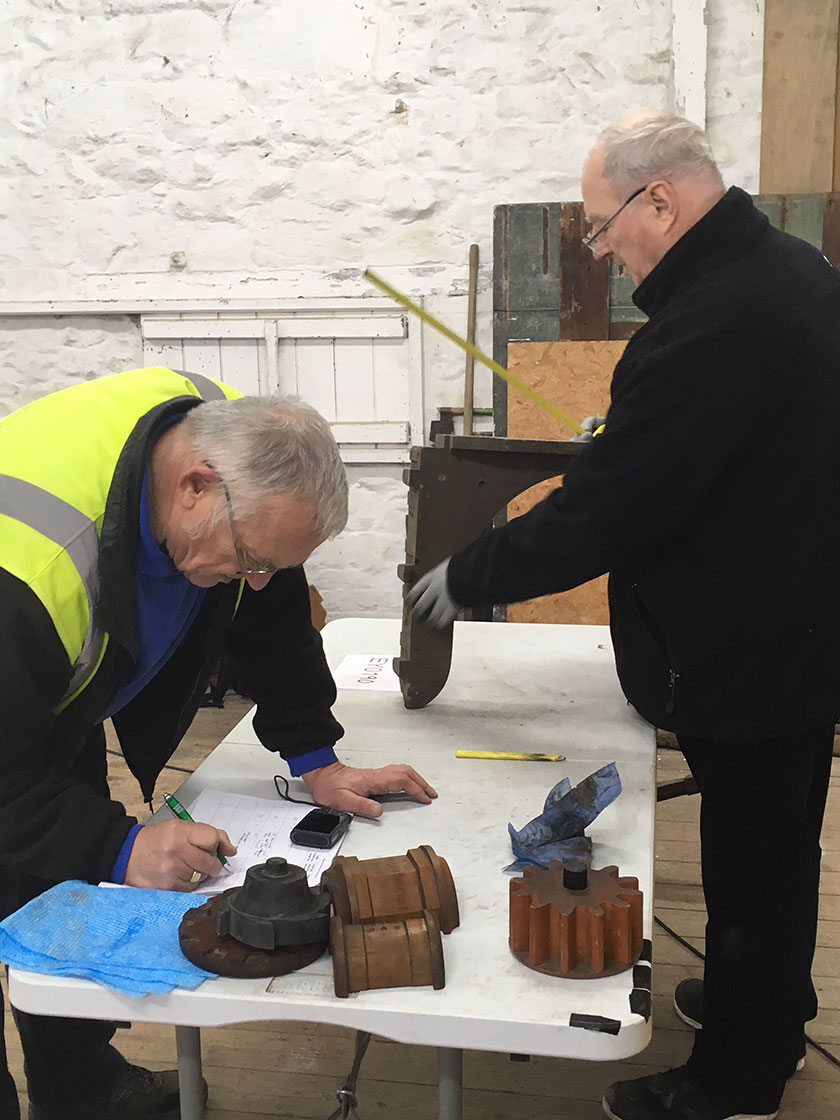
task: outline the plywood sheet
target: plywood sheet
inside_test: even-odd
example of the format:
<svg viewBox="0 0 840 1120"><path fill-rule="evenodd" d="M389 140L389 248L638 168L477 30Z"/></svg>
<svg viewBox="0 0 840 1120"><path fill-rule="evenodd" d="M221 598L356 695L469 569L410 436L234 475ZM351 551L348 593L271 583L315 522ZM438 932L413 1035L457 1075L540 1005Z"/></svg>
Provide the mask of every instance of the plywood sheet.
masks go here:
<svg viewBox="0 0 840 1120"><path fill-rule="evenodd" d="M568 341L543 343L511 343L508 348L509 368L514 374L576 421L592 415L604 415L607 410L612 372L626 345L625 341ZM510 605L507 610L508 621L577 624L606 624L608 620L605 576L568 592ZM573 433L516 391L511 389L508 400L508 434L515 438L569 439ZM508 505L508 518L522 515L558 485L562 485L562 478L541 483L517 498Z"/></svg>
<svg viewBox="0 0 840 1120"><path fill-rule="evenodd" d="M609 387L613 370L626 346L626 341L563 341L537 343L529 342L509 343L508 356L510 371L531 388L554 404L573 420L578 421L587 416L605 414L609 403ZM509 436L515 438L569 439L574 433L544 412L529 399L511 388L508 406Z"/></svg>
<svg viewBox="0 0 840 1120"><path fill-rule="evenodd" d="M838 31L840 0L766 0L765 11L760 173L761 193L802 193L830 191L833 186L835 167L835 134L837 109Z"/></svg>

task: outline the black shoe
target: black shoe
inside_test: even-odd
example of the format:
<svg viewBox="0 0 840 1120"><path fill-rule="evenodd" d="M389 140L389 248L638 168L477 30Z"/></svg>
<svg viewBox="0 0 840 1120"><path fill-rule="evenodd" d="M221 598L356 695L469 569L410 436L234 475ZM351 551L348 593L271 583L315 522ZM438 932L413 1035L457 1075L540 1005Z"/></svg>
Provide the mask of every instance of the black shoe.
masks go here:
<svg viewBox="0 0 840 1120"><path fill-rule="evenodd" d="M606 1115L613 1120L774 1120L778 1111L749 1111L739 1106L733 1107L715 1099L691 1080L690 1075L684 1066L658 1074L613 1084L606 1091L602 1103Z"/></svg>
<svg viewBox="0 0 840 1120"><path fill-rule="evenodd" d="M677 1014L682 1021L695 1030L702 1030L703 1024L703 981L695 978L688 978L679 982L674 991L673 1003ZM802 1070L805 1065L805 1042L803 1037L801 1050L791 1074Z"/></svg>
<svg viewBox="0 0 840 1120"><path fill-rule="evenodd" d="M674 991L674 1007L679 1017L689 1026L695 1030L701 1030L703 1025L703 980L694 978L688 978L679 982Z"/></svg>
<svg viewBox="0 0 840 1120"><path fill-rule="evenodd" d="M124 1073L105 1095L90 1101L64 1108L43 1109L31 1102L29 1106L29 1120L180 1120L180 1106L177 1070L170 1070L157 1073L127 1063ZM202 1082L205 1102L207 1097L207 1084Z"/></svg>

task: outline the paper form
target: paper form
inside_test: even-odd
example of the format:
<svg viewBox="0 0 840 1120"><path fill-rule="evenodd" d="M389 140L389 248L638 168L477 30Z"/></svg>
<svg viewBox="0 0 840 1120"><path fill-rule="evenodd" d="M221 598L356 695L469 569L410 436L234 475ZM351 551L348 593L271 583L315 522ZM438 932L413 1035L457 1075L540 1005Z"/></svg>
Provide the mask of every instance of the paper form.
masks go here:
<svg viewBox="0 0 840 1120"><path fill-rule="evenodd" d="M193 819L226 831L237 850L237 855L228 858L229 875L224 873L201 882L197 889L206 894L212 894L243 885L247 869L274 856L282 856L290 863L304 868L310 886L318 885L323 871L331 864L341 845L341 841L329 849L314 849L293 844L289 837L291 830L314 806L248 796L205 788L188 807Z"/></svg>
<svg viewBox="0 0 840 1120"><path fill-rule="evenodd" d="M393 669L393 656L376 654L347 654L334 671L332 676L338 689L349 689L399 692L401 687L399 679Z"/></svg>

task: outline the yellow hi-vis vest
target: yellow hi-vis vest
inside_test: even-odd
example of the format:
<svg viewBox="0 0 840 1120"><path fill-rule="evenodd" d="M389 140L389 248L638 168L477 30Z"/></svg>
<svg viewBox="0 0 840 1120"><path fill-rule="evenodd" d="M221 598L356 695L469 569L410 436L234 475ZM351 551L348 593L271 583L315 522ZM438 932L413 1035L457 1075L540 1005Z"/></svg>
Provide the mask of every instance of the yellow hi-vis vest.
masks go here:
<svg viewBox="0 0 840 1120"><path fill-rule="evenodd" d="M0 421L0 566L27 585L46 608L73 669L70 683L57 710L62 710L92 678L106 647L108 636L96 622L99 544L107 499L118 460L137 422L156 406L180 397L204 399L236 399L243 394L202 375L182 373L161 367L135 370L76 385L25 405Z"/></svg>

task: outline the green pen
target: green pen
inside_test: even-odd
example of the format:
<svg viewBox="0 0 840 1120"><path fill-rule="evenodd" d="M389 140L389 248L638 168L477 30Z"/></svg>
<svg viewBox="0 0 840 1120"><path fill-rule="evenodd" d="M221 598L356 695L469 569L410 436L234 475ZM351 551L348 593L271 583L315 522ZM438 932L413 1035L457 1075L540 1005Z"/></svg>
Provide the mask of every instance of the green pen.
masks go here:
<svg viewBox="0 0 840 1120"><path fill-rule="evenodd" d="M166 805L175 816L180 819L191 823L195 823L194 819L179 801L172 795L168 793L163 793L163 799ZM216 856L222 866L226 868L228 866L228 862L225 856L217 851Z"/></svg>

